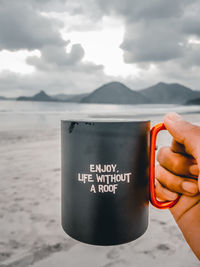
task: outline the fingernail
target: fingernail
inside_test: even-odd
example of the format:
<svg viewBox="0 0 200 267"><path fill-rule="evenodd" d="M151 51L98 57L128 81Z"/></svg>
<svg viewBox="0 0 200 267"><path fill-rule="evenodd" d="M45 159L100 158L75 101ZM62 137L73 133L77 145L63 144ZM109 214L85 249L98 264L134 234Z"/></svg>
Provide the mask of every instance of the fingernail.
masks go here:
<svg viewBox="0 0 200 267"><path fill-rule="evenodd" d="M184 181L183 183L182 181L182 186L183 190L188 192L189 193L194 194L198 193L198 188L196 184L192 182Z"/></svg>
<svg viewBox="0 0 200 267"><path fill-rule="evenodd" d="M171 192L169 193L168 194L169 200L175 200L178 196L178 194L176 193Z"/></svg>
<svg viewBox="0 0 200 267"><path fill-rule="evenodd" d="M182 119L181 116L174 112L169 112L166 116L167 119L174 121L178 121Z"/></svg>
<svg viewBox="0 0 200 267"><path fill-rule="evenodd" d="M170 191L167 189L163 188L163 190L165 193L165 194L170 201L171 199L171 201L176 199L178 196L178 194L174 192Z"/></svg>
<svg viewBox="0 0 200 267"><path fill-rule="evenodd" d="M191 165L189 168L190 174L196 176L198 176L199 172L199 170L197 164L193 164L195 165Z"/></svg>

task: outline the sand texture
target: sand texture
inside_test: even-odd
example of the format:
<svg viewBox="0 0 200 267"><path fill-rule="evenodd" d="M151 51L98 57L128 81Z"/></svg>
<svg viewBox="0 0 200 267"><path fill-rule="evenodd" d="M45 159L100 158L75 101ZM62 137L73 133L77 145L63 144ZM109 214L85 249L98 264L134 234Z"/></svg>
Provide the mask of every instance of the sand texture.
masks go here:
<svg viewBox="0 0 200 267"><path fill-rule="evenodd" d="M26 267L30 266L37 267L65 267L105 267L142 266L183 267L192 267L199 266L199 262L193 254L184 239L168 210L160 211L150 206L150 212L149 227L146 233L140 238L130 243L118 246L102 247L86 245L72 239L62 231L60 220L60 129L35 128L29 129L17 127L15 129L5 128L0 130L0 237L0 267ZM164 144L168 141L168 137L162 136L159 140L159 145ZM195 113L191 119L196 122L199 117ZM161 120L158 117L156 121Z"/></svg>

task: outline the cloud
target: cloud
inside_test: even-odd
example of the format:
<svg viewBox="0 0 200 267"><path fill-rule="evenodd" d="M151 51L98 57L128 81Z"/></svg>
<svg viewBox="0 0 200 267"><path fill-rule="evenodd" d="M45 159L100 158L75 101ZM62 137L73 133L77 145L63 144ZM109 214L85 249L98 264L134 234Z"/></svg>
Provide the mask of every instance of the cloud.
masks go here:
<svg viewBox="0 0 200 267"><path fill-rule="evenodd" d="M99 7L100 7L103 14L114 14L112 13L118 14L124 17L126 21L130 21L147 20L163 18L177 17L180 13L186 0L167 0L169 1L155 0L144 1L138 0L124 0L123 2L119 0L109 0L111 1L103 0L98 0Z"/></svg>
<svg viewBox="0 0 200 267"><path fill-rule="evenodd" d="M110 77L108 77L104 74L102 65L97 65L91 62L87 62L83 61L84 55L84 50L81 44L73 44L69 52L65 51L70 42L69 40L64 40L60 34L63 24L58 19L45 16L41 13L47 10L61 12L66 5L66 1L54 1L48 0L42 1L36 0L28 1L22 0L14 1L4 0L0 2L0 50L7 49L5 50L16 51L25 49L31 51L36 49L40 51L40 56L29 56L26 60L27 64L34 66L35 70L32 74L24 74L14 73L10 71L4 71L0 73L0 89L1 93L6 95L33 94L37 91L42 89L50 93L62 92L78 94L81 90L87 92L100 84L104 81L109 81Z"/></svg>
<svg viewBox="0 0 200 267"><path fill-rule="evenodd" d="M79 0L67 1L62 10L82 19L84 22L84 15L88 23L86 24L79 23L79 27L75 24L76 29L80 30L86 27L90 28L92 23L90 25L89 20L99 26L102 17L106 15L114 15L124 19L125 32L124 39L120 47L124 53L124 61L129 64L137 64L139 68L145 67L149 64L158 64L169 61L178 61L178 63L183 64L183 61L187 62L189 59L194 58L197 51L189 42L191 37L199 38L200 31L198 26L200 22L199 16L200 8L200 4L198 0L168 0L170 1L156 0L143 1L139 0L108 0L86 0L82 1ZM198 64L199 60L194 60L194 64Z"/></svg>
<svg viewBox="0 0 200 267"><path fill-rule="evenodd" d="M63 47L52 45L47 45L43 47L40 51L41 51L41 57L34 56L30 57L27 58L27 63L34 66L35 67L39 70L47 70L62 69L66 67L68 68L79 63L82 59L84 55L84 51L81 45L79 44L74 44L71 49L72 50L68 53L67 54L66 49L63 45Z"/></svg>
<svg viewBox="0 0 200 267"><path fill-rule="evenodd" d="M185 38L177 33L173 28L173 25L166 27L167 21L160 23L158 21L154 21L150 24L145 22L140 22L128 25L126 28L126 32L124 38L124 42L120 45L124 52L124 58L125 62L130 63L135 63L146 62L155 63L178 58L183 56L184 48L179 44L185 42ZM170 23L173 24L173 22Z"/></svg>
<svg viewBox="0 0 200 267"><path fill-rule="evenodd" d="M171 60L175 60L178 58L185 57L185 54L189 52L190 48L188 45L188 39L190 35L199 33L199 30L196 23L197 23L198 13L193 13L189 19L187 16L187 11L196 1L184 1L177 0L173 1L151 0L147 2L137 0L133 1L127 0L122 3L121 1L99 1L101 8L104 9L106 13L114 12L124 17L126 28L124 39L121 46L124 52L124 59L126 63L138 64L143 63L149 64L163 62ZM115 7L111 10L111 6ZM114 6L114 2L117 4Z"/></svg>
<svg viewBox="0 0 200 267"><path fill-rule="evenodd" d="M194 35L200 37L200 29L199 24L200 26L200 20L199 13L197 13L195 14L184 17L184 21L183 19L180 29L181 28L183 34L190 35Z"/></svg>
<svg viewBox="0 0 200 267"><path fill-rule="evenodd" d="M0 73L0 91L2 95L8 96L31 95L35 94L40 90L44 90L50 94L62 93L71 94L76 94L85 92L89 92L103 83L113 80L113 77L109 77L104 74L100 68L94 69L93 65L89 65L84 66L82 65L75 69L70 69L63 71L56 70L52 71L38 71L27 75L4 71Z"/></svg>
<svg viewBox="0 0 200 267"><path fill-rule="evenodd" d="M29 0L29 1L32 6L40 11L42 10L48 12L54 11L58 12L62 12L63 10L63 8L67 7L67 0L36 0ZM28 1L24 0L22 1L26 1L26 2ZM23 0L19 0L21 1Z"/></svg>
<svg viewBox="0 0 200 267"><path fill-rule="evenodd" d="M56 20L51 20L45 17L41 16L41 14L30 5L28 1L5 1L1 1L0 16L0 50L5 49L13 51L23 49L31 50L36 49L41 49L44 45L49 44L60 46L65 45L66 41L62 39L62 38L59 32L60 22Z"/></svg>
<svg viewBox="0 0 200 267"><path fill-rule="evenodd" d="M124 61L128 64L137 65L140 70L140 77L133 80L131 84L145 84L144 78L148 80L148 83L160 80L184 83L189 86L199 89L200 54L200 30L199 26L200 22L199 16L200 10L200 3L196 0L186 1L188 0L168 0L170 1L156 0L143 1L137 0L127 0L123 1L117 0L97 0L101 9L102 14L110 15L114 14L123 18L125 25L125 32L123 41L120 47L123 51L124 57ZM196 40L196 42L191 42L191 40Z"/></svg>
<svg viewBox="0 0 200 267"><path fill-rule="evenodd" d="M4 49L14 51L25 49L31 51L36 49L40 51L40 56L29 56L26 61L29 65L34 66L35 70L32 74L21 75L7 71L0 73L0 90L4 93L13 91L16 95L26 91L29 95L43 89L50 93L61 92L71 93L86 92L91 90L100 85L113 79L121 81L135 89L142 88L160 80L167 82L181 82L194 88L198 88L200 65L200 34L199 23L200 3L196 0L171 0L167 1L159 0L150 0L146 1L136 0L83 0L43 0L20 0L16 1L6 0L0 0L0 50ZM63 38L61 33L63 29L70 31L81 31L94 30L101 27L101 21L104 16L112 16L119 17L124 24L125 30L123 41L120 47L123 51L124 60L127 64L131 64L138 68L138 73L129 77L125 80L120 77L113 77L105 75L102 65L97 65L91 62L84 62L84 47L79 43L71 45L71 50L67 49L70 41Z"/></svg>

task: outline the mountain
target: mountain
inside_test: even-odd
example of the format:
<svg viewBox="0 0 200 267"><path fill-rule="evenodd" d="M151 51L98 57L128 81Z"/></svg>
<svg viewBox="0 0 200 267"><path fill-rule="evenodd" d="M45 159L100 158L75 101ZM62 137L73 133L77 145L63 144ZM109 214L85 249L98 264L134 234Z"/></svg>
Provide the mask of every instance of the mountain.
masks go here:
<svg viewBox="0 0 200 267"><path fill-rule="evenodd" d="M188 105L200 105L200 98L195 98L197 99L192 99L186 102L185 104Z"/></svg>
<svg viewBox="0 0 200 267"><path fill-rule="evenodd" d="M65 94L61 94L53 95L51 96L47 94L42 90L43 91L41 91L33 96L29 97L23 96L18 97L16 100L23 101L43 101L47 102L51 101L58 102L79 102L81 101L83 97L87 96L89 94L78 94L74 95L74 94L69 95Z"/></svg>
<svg viewBox="0 0 200 267"><path fill-rule="evenodd" d="M148 98L140 93L140 92L133 91L123 84L119 82L112 82L103 85L95 90L87 96L82 98L81 103L100 103L127 104L137 104L148 103L150 102Z"/></svg>
<svg viewBox="0 0 200 267"><path fill-rule="evenodd" d="M65 102L88 103L93 103L116 104L144 104L148 103L167 104L185 104L190 105L195 104L199 104L200 98L200 91L195 91L189 88L179 84L175 83L170 84L161 82L153 86L140 90L134 91L129 88L123 84L119 82L110 82L98 88L91 93L77 94L65 94L49 95L42 91L30 97L22 96L17 98L17 100L30 101L48 101ZM1 97L2 100L8 98Z"/></svg>
<svg viewBox="0 0 200 267"><path fill-rule="evenodd" d="M150 99L152 103L169 104L182 104L190 100L195 98L200 97L200 91L195 91L182 85L175 83L170 84L161 82L160 83L142 90L139 91L146 97Z"/></svg>
<svg viewBox="0 0 200 267"><path fill-rule="evenodd" d="M33 96L31 97L22 96L17 98L17 100L26 101L57 101L59 100L55 99L52 97L48 95L42 90L43 91L41 91Z"/></svg>
<svg viewBox="0 0 200 267"><path fill-rule="evenodd" d="M60 101L71 102L80 102L81 99L89 94L90 93L86 93L82 94L60 94L52 95L52 97Z"/></svg>

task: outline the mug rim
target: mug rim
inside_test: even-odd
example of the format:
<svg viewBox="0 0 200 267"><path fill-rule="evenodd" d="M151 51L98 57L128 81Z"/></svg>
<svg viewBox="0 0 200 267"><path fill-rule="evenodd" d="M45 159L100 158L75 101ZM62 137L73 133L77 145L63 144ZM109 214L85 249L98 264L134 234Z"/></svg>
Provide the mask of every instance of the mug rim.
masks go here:
<svg viewBox="0 0 200 267"><path fill-rule="evenodd" d="M100 117L102 118L81 118L83 119L77 118L65 119L61 119L61 123L71 122L71 123L75 122L79 123L150 123L150 120L145 120L133 118L128 119L126 118L104 118Z"/></svg>

